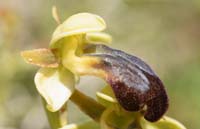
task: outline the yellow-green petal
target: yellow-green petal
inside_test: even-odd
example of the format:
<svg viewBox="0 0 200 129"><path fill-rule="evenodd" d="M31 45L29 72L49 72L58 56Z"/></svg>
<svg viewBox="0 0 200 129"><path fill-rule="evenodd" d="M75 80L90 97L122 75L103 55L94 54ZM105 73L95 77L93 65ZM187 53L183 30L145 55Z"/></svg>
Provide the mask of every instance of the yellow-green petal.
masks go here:
<svg viewBox="0 0 200 129"><path fill-rule="evenodd" d="M58 68L60 69L52 68L42 68L36 73L35 77L35 81L36 87L41 96L45 99L48 105L47 106L48 109L53 112L58 111L65 103L70 97L72 94L74 90L74 75L70 72L64 68Z"/></svg>
<svg viewBox="0 0 200 129"><path fill-rule="evenodd" d="M59 40L65 37L72 36L70 35L84 34L88 32L98 32L104 30L106 27L106 25L103 19L99 16L94 14L88 13L78 13L80 14L76 14L70 17L63 23L57 27L53 34L52 39L50 45L52 47L54 47L55 43Z"/></svg>
<svg viewBox="0 0 200 129"><path fill-rule="evenodd" d="M52 50L44 48L40 49L29 50L23 51L22 50L21 55L27 63L35 65L42 67L54 68L58 67L59 63L57 59L56 58L56 57L52 51Z"/></svg>
<svg viewBox="0 0 200 129"><path fill-rule="evenodd" d="M163 118L158 121L153 123L151 122L146 121L144 118L141 118L140 122L142 129L186 129L186 127L176 120L169 117L164 116Z"/></svg>
<svg viewBox="0 0 200 129"><path fill-rule="evenodd" d="M87 33L86 36L86 42L94 44L110 44L112 42L112 38L109 34L102 32L89 32L91 33Z"/></svg>

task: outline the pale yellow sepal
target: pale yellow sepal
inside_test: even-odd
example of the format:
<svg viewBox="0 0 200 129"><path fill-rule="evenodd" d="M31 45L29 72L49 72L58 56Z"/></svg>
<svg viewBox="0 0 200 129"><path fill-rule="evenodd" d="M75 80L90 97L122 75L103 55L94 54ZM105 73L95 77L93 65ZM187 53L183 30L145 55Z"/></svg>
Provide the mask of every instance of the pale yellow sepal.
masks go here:
<svg viewBox="0 0 200 129"><path fill-rule="evenodd" d="M141 118L140 122L142 129L186 129L181 123L176 120L169 117L164 116L163 118L158 121L153 123L151 122L146 121L144 118Z"/></svg>
<svg viewBox="0 0 200 129"><path fill-rule="evenodd" d="M76 14L70 17L63 23L58 26L54 32L52 38L50 45L51 48L54 47L55 43L59 40L65 37L72 36L70 35L84 34L90 32L98 32L104 30L106 27L106 25L103 19L99 16L94 14L88 13L78 13L80 14Z"/></svg>
<svg viewBox="0 0 200 129"><path fill-rule="evenodd" d="M59 110L71 96L73 92L75 87L73 86L75 85L74 82L75 82L74 75L69 71L64 68L55 69L53 68L42 68L36 73L35 77L35 81L36 87L41 96L45 99L47 103L47 107L50 111L54 112Z"/></svg>

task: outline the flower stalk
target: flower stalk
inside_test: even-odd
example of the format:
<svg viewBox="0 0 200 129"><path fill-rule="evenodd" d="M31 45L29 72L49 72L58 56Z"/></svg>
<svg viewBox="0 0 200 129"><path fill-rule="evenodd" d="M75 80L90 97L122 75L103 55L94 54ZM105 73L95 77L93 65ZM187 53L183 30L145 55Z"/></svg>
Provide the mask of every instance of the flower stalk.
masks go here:
<svg viewBox="0 0 200 129"><path fill-rule="evenodd" d="M88 115L94 120L97 122L99 122L102 114L106 108L102 105L93 99L87 96L81 92L77 90L76 89L70 98L70 100L78 106L84 113Z"/></svg>

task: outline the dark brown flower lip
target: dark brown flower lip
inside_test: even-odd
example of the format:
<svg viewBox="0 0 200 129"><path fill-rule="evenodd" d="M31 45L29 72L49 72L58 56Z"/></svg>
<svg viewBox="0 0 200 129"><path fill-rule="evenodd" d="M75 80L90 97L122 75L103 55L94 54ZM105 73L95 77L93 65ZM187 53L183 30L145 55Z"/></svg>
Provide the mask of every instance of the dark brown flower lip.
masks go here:
<svg viewBox="0 0 200 129"><path fill-rule="evenodd" d="M119 103L125 110L132 111L141 111L146 104L147 109L144 113L144 118L149 121L153 122L159 120L164 114L167 110L168 106L168 97L163 84L159 78L153 71L145 62L138 58L134 56L127 54L122 51L110 48L104 45L95 45L87 48L85 52L87 52L87 56L92 56L100 59L100 63L92 66L97 69L101 69L106 72L108 76L107 75L106 81L110 84Z"/></svg>

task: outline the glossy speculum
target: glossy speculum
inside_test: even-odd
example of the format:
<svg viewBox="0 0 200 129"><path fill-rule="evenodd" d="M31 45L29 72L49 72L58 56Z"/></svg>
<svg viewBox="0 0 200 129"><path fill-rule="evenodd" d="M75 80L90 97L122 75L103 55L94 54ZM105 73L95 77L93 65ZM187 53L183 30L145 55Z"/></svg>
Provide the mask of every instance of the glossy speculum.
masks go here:
<svg viewBox="0 0 200 129"><path fill-rule="evenodd" d="M153 122L159 120L164 114L167 110L168 106L168 97L163 84L159 78L147 64L143 61L137 57L128 54L122 51L110 48L104 45L92 45L84 49L88 56L92 56L96 57L100 59L100 63L93 66L93 67L104 70L108 74L106 81L110 84L119 103L125 110L130 111L139 111L144 110L145 105L146 107L144 114L144 118L149 121Z"/></svg>

